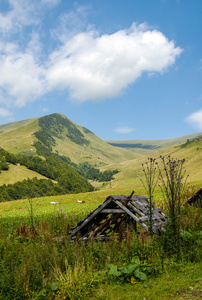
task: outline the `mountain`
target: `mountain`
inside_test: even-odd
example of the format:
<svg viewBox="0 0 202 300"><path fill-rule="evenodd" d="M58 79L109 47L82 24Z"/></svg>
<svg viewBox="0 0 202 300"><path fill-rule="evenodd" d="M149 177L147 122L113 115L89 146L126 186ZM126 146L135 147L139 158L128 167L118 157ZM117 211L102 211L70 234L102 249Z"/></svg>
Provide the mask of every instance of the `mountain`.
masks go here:
<svg viewBox="0 0 202 300"><path fill-rule="evenodd" d="M146 155L162 149L177 144L186 142L187 140L191 140L197 137L202 136L202 132L194 134L192 134L172 139L150 140L135 140L115 141L105 141L108 143L113 146L122 148L130 150L138 154Z"/></svg>
<svg viewBox="0 0 202 300"><path fill-rule="evenodd" d="M34 118L2 125L0 127L0 147L1 147L12 153L36 153L36 142L39 141L47 147L54 153L66 156L70 158L72 162L77 163L88 162L95 166L107 165L112 163L124 161L140 157L140 155L128 150L114 147L99 138L92 132L86 128L78 125L65 116L59 113L43 116L45 117Z"/></svg>
<svg viewBox="0 0 202 300"><path fill-rule="evenodd" d="M92 191L93 187L88 180L100 181L110 181L118 171L117 169L109 169L102 172L96 167L104 166L119 162L126 161L140 156L128 150L116 148L103 141L88 129L76 124L62 114L55 113L44 117L34 118L2 125L0 127L0 202L35 196L35 197L53 195Z"/></svg>

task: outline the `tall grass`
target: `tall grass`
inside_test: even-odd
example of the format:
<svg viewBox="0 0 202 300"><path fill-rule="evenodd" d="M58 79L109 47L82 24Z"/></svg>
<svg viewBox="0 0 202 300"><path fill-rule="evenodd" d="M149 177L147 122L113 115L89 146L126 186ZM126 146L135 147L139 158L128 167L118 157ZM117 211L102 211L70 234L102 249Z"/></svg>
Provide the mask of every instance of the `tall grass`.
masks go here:
<svg viewBox="0 0 202 300"><path fill-rule="evenodd" d="M0 224L0 255L1 259L0 270L0 299L89 299L99 285L103 283L108 284L116 282L119 278L109 275L109 269L108 265L112 264L122 266L129 264L133 257L138 257L141 263L149 265L144 272L151 277L158 276L169 267L170 263L174 262L176 258L173 254L166 251L167 236L162 236L159 240L154 236L150 236L147 231L138 228L138 234L128 227L125 232L115 235L108 241L71 242L68 236L69 228L76 225L79 220L83 219L87 215L83 213L71 215L63 212L58 212L42 217L34 216L30 222L30 216L13 221L8 219ZM198 208L191 207L185 207L182 213L182 224L181 241L183 246L181 256L184 262L196 262L200 261L201 239L200 231L201 227L201 216ZM131 273L131 281L134 276Z"/></svg>

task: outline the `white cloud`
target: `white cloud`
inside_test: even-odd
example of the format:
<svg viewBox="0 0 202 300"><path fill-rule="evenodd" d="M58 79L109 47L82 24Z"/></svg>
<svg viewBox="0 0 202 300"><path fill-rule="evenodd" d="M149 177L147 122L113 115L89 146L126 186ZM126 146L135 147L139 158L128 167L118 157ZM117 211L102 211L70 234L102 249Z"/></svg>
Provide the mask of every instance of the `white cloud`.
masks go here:
<svg viewBox="0 0 202 300"><path fill-rule="evenodd" d="M162 73L175 63L176 58L181 54L182 49L175 46L173 41L169 41L162 33L156 30L148 30L144 24L139 26L133 24L130 29L122 30L110 35L100 35L95 31L79 33L65 43L58 51L53 52L50 58L50 66L47 74L47 78L51 88L68 89L71 97L80 101L90 100L101 100L119 95L129 84L133 83L141 76L143 72L158 72Z"/></svg>
<svg viewBox="0 0 202 300"><path fill-rule="evenodd" d="M38 12L36 8L37 4L32 1L28 0L8 0L9 6L10 4L10 8L7 12L1 13L0 14L0 30L3 34L7 34L12 32L16 32L22 28L22 26L26 26L36 24L38 23L40 19L39 20Z"/></svg>
<svg viewBox="0 0 202 300"><path fill-rule="evenodd" d="M30 41L26 41L26 45L21 46L21 41L19 38L19 44L0 38L0 91L2 89L6 104L8 97L16 106L22 106L39 98L46 93L50 92L55 89L67 91L71 98L81 102L88 100L98 101L113 97L120 95L127 86L135 82L144 72L151 73L159 72L160 74L165 71L175 63L177 57L181 54L182 50L180 47L175 47L174 41L169 41L162 33L156 30L151 30L144 24L139 25L133 24L130 28L118 31L112 34L101 34L94 30L78 33L71 37L63 31L59 37L62 42L62 46L57 45L57 50L47 50L50 54L47 58L45 55L46 44L42 44L40 35L35 29L30 36ZM32 4L49 2L57 4L58 1L43 0L42 2L35 2L24 0L8 0L13 9L4 15L0 13L0 28L2 29L2 18L6 18L7 22L10 23L10 31L14 28L14 24L18 21L19 26L31 25L32 22L39 22L37 10ZM84 16L87 12L85 11L86 7L77 7L77 13ZM75 15L71 11L70 14L65 20L65 24L72 16L72 22L75 21ZM22 12L21 18L16 16Z"/></svg>
<svg viewBox="0 0 202 300"><path fill-rule="evenodd" d="M49 110L49 108L48 107L44 107L40 109L44 112L48 112Z"/></svg>
<svg viewBox="0 0 202 300"><path fill-rule="evenodd" d="M199 130L202 130L202 109L200 110L199 110L192 114L187 117L186 120L188 122L195 128Z"/></svg>
<svg viewBox="0 0 202 300"><path fill-rule="evenodd" d="M88 13L89 15L90 6L86 5L79 5L75 4L73 9L60 15L57 25L52 31L51 29L51 36L55 39L59 39L62 43L66 43L67 40L80 32L86 27Z"/></svg>
<svg viewBox="0 0 202 300"><path fill-rule="evenodd" d="M41 17L44 11L45 10L50 9L59 4L61 0L8 0L8 10L3 12L0 12L0 32L6 35L18 32L24 29L24 26L38 25L41 21Z"/></svg>
<svg viewBox="0 0 202 300"><path fill-rule="evenodd" d="M133 132L134 130L135 132L135 129L130 127L118 127L120 128L116 128L114 131L117 133L122 134L128 134Z"/></svg>
<svg viewBox="0 0 202 300"><path fill-rule="evenodd" d="M40 60L39 59L41 55L43 46L40 41L40 37L38 33L37 32L33 32L31 35L31 38L27 45L26 50L25 48L26 53L28 53L32 55L36 60Z"/></svg>
<svg viewBox="0 0 202 300"><path fill-rule="evenodd" d="M6 109L2 108L0 108L0 116L1 118L8 117L12 115L10 111Z"/></svg>
<svg viewBox="0 0 202 300"><path fill-rule="evenodd" d="M10 97L11 97L17 106L23 106L28 102L32 102L38 97L44 94L46 85L44 78L45 72L44 68L39 65L35 60L34 56L28 51L28 53L20 51L15 45L10 44L4 47L4 55L1 55L0 59L0 86L6 93L5 102L7 102L7 97ZM1 54L1 48L0 53Z"/></svg>

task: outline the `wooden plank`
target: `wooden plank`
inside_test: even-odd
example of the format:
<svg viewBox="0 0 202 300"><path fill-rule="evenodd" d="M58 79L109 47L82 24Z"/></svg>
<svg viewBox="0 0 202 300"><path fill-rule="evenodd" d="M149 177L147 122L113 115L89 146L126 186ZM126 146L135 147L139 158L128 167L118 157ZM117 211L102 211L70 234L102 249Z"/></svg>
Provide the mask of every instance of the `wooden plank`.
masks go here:
<svg viewBox="0 0 202 300"><path fill-rule="evenodd" d="M113 215L111 216L106 220L105 224L103 224L99 227L96 229L95 229L93 233L89 235L89 237L93 237L94 236L98 233L100 232L102 233L108 229L111 225L112 223L116 223L119 217L120 217L122 213L122 212L115 215L111 214ZM132 193L125 199L123 204L121 203L121 204L124 208L130 200L134 193L134 191L132 191ZM113 197L112 198L113 203L117 203L117 201L118 201L119 204L120 202L119 200L114 200L116 199Z"/></svg>
<svg viewBox="0 0 202 300"><path fill-rule="evenodd" d="M121 209L104 209L99 213L109 213L107 214L114 213L122 213L120 214L125 213L125 211Z"/></svg>
<svg viewBox="0 0 202 300"><path fill-rule="evenodd" d="M95 228L94 231L90 233L89 238L96 236L100 231L102 233L106 227L107 226L108 228L108 225L111 221L113 218L114 217L109 215L106 220Z"/></svg>
<svg viewBox="0 0 202 300"><path fill-rule="evenodd" d="M144 217L140 217L139 220L141 222L149 221L148 220L148 216L142 216Z"/></svg>
<svg viewBox="0 0 202 300"><path fill-rule="evenodd" d="M114 200L118 206L119 206L128 214L137 222L143 227L146 229L148 229L148 226L141 222L139 220L130 210L121 203L119 201L115 200Z"/></svg>
<svg viewBox="0 0 202 300"><path fill-rule="evenodd" d="M138 215L142 217L146 215L145 214L134 206L133 204L129 203L128 202L128 206L135 211Z"/></svg>
<svg viewBox="0 0 202 300"><path fill-rule="evenodd" d="M107 201L106 201L95 210L90 216L85 219L81 225L76 227L70 234L70 238L71 237L73 236L87 224L101 211L102 211L104 207L105 207L112 201L110 197Z"/></svg>
<svg viewBox="0 0 202 300"><path fill-rule="evenodd" d="M136 208L141 210L147 208L149 206L149 202L145 200L142 201L142 202L138 200L134 201L133 199L131 202L135 207L136 205Z"/></svg>

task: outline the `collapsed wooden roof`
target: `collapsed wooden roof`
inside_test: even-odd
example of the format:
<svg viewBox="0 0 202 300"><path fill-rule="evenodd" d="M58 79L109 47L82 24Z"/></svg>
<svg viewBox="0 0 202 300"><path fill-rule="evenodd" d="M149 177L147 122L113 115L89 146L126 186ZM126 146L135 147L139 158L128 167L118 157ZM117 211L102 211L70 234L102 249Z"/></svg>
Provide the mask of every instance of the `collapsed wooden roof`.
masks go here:
<svg viewBox="0 0 202 300"><path fill-rule="evenodd" d="M120 226L123 222L127 223L132 222L135 229L137 223L141 225L144 228L149 230L150 211L150 207L149 202L147 197L143 196L133 196L133 192L130 196L126 195L118 195L108 196L102 205L101 205L92 212L83 220L78 223L76 227L72 228L70 234L71 239L76 239L76 238L84 240L94 238L106 239L113 232L117 232ZM166 222L167 217L160 208L156 208L153 204L152 209L152 230L159 235Z"/></svg>
<svg viewBox="0 0 202 300"><path fill-rule="evenodd" d="M196 205L202 207L202 188L192 196L186 203L192 205Z"/></svg>

